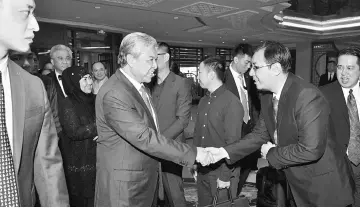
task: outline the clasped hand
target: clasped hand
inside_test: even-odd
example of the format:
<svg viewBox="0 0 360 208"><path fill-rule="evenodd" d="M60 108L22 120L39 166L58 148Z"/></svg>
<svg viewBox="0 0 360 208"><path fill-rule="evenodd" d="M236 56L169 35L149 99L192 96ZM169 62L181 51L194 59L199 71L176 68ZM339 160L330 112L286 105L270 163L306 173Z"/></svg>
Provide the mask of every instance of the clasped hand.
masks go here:
<svg viewBox="0 0 360 208"><path fill-rule="evenodd" d="M203 166L207 166L207 165L215 163L226 157L223 153L220 148L209 147L205 148L197 147L197 152L196 161L200 163Z"/></svg>

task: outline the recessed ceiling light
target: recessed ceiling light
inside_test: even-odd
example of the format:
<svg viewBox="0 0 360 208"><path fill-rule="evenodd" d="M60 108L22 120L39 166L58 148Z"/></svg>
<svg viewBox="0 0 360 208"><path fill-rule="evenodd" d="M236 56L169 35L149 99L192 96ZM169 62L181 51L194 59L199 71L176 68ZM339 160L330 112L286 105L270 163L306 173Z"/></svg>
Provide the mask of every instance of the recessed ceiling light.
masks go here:
<svg viewBox="0 0 360 208"><path fill-rule="evenodd" d="M221 42L224 44L226 42Z"/></svg>
<svg viewBox="0 0 360 208"><path fill-rule="evenodd" d="M200 42L203 40L198 40Z"/></svg>
<svg viewBox="0 0 360 208"><path fill-rule="evenodd" d="M102 7L99 6L95 6L95 9L100 9Z"/></svg>
<svg viewBox="0 0 360 208"><path fill-rule="evenodd" d="M74 18L79 19L81 18L77 16L77 17Z"/></svg>
<svg viewBox="0 0 360 208"><path fill-rule="evenodd" d="M247 39L242 39L244 41Z"/></svg>
<svg viewBox="0 0 360 208"><path fill-rule="evenodd" d="M138 27L141 29L143 29L143 26Z"/></svg>
<svg viewBox="0 0 360 208"><path fill-rule="evenodd" d="M175 20L179 19L179 17L175 16L174 18Z"/></svg>
<svg viewBox="0 0 360 208"><path fill-rule="evenodd" d="M222 39L221 35L220 38L221 39Z"/></svg>
<svg viewBox="0 0 360 208"><path fill-rule="evenodd" d="M264 42L262 40L259 42Z"/></svg>

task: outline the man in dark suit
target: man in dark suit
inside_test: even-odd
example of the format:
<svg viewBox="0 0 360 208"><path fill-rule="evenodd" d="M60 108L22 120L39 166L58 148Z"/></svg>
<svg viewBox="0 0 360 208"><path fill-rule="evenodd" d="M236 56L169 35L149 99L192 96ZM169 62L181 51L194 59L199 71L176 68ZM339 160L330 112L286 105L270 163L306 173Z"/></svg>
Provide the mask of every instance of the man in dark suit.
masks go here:
<svg viewBox="0 0 360 208"><path fill-rule="evenodd" d="M164 196L162 181L160 159L168 160L181 165L190 167L194 164L195 159L203 164L209 163L212 159L203 148L194 148L186 144L165 137L159 133L159 121L148 91L142 84L150 82L157 67L156 58L157 60L156 41L153 37L143 33L131 33L124 37L119 49L119 60L120 68L115 73L101 88L96 98L96 120L98 133L97 146L97 164L95 206L156 206L158 195L161 200Z"/></svg>
<svg viewBox="0 0 360 208"><path fill-rule="evenodd" d="M351 47L341 50L338 57L337 81L320 88L329 102L331 110L331 114L330 115L332 123L332 128L334 128L336 133L336 137L338 144L338 148L347 158L346 153L351 161L351 166L354 176L357 191L354 195L355 202L354 206L360 206L360 165L359 167L360 159L360 141L357 140L360 134L360 125L358 112L356 113L352 113L352 108L356 108L357 112L360 107L360 89L359 85L360 71L359 65L360 57L360 48L356 47ZM353 107L352 105L352 99L355 99Z"/></svg>
<svg viewBox="0 0 360 208"><path fill-rule="evenodd" d="M28 73L12 61L8 59L9 50L24 52L29 51L29 45L32 41L35 32L39 30L38 24L34 16L35 2L32 0L0 0L0 81L0 124L1 128L0 141L1 145L0 152L0 206L24 206L29 207L35 205L35 186L39 195L40 201L42 206L69 206L68 195L65 180L62 159L58 146L58 140L46 92L42 81L38 78Z"/></svg>
<svg viewBox="0 0 360 208"><path fill-rule="evenodd" d="M160 133L166 137L166 138L182 142L185 142L184 131L189 122L191 105L192 99L190 89L191 85L187 84L185 79L171 72L169 63L170 59L170 48L168 44L163 42L158 43L157 50L158 59L157 60L158 72L157 70L156 82L152 91L152 100L158 117ZM182 177L182 172L183 168L182 166L169 161L163 161L162 164L163 178L165 194L165 206L186 207Z"/></svg>
<svg viewBox="0 0 360 208"><path fill-rule="evenodd" d="M63 88L61 77L63 72L66 68L71 67L72 61L72 52L69 47L60 44L52 47L50 53L51 62L53 65L54 71L47 75L52 79L52 83L47 90L49 93L49 98L50 104L55 122L57 132L60 140L59 145L60 145L60 149L63 153L62 146L62 142L65 142L66 135L62 132L62 128L59 119L58 112L60 112L61 104L59 105L67 96Z"/></svg>
<svg viewBox="0 0 360 208"><path fill-rule="evenodd" d="M288 72L291 66L291 57L288 48L277 42L265 42L256 51L252 59L252 67L250 74L254 79L258 89L270 91L261 97L261 104L262 108L259 119L253 131L237 142L221 148L206 148L212 153L216 161L222 158L228 158L230 163L233 163L261 147L261 155L268 160L270 166L284 171L291 191L292 205L301 206L347 206L353 204L353 181L351 177L351 171L348 160L338 146L335 136L335 130L331 127L330 108L324 96L315 86Z"/></svg>
<svg viewBox="0 0 360 208"><path fill-rule="evenodd" d="M327 73L324 74L320 76L319 86L322 86L336 81L337 80L336 67L336 62L334 61L329 61L327 64Z"/></svg>
<svg viewBox="0 0 360 208"><path fill-rule="evenodd" d="M233 60L229 66L229 70L226 70L224 79L224 83L228 90L232 92L241 102L242 106L244 110L244 115L242 127L242 137L251 132L253 129L258 119L260 108L260 102L256 88L252 79L247 72L251 65L251 58L253 54L252 46L248 44L240 44L235 47L233 54ZM257 169L257 162L260 155L258 150L238 162L237 166L238 165L240 169L240 174L237 193L239 194L248 177L252 169Z"/></svg>

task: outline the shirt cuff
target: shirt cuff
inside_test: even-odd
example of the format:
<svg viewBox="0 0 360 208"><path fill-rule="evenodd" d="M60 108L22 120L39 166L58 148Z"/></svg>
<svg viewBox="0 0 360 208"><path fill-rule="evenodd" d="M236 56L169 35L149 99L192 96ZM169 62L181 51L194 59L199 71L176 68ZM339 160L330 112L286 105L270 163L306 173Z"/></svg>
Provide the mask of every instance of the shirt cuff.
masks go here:
<svg viewBox="0 0 360 208"><path fill-rule="evenodd" d="M221 157L223 158L230 159L230 158L226 150L222 147L220 149L219 147Z"/></svg>

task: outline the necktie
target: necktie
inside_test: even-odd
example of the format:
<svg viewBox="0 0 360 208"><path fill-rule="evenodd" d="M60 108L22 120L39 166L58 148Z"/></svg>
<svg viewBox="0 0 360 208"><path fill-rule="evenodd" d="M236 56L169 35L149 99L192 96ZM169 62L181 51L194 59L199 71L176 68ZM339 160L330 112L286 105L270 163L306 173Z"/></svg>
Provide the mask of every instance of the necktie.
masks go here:
<svg viewBox="0 0 360 208"><path fill-rule="evenodd" d="M1 72L0 74L0 132L0 206L4 207L11 206L19 206L19 200L15 172L13 159L10 144L6 126L5 113L5 102L4 91L2 81Z"/></svg>
<svg viewBox="0 0 360 208"><path fill-rule="evenodd" d="M279 100L275 97L274 96L272 100L273 104L273 111L274 115L275 127L274 136L275 144L278 144L277 131L277 120L278 104Z"/></svg>
<svg viewBox="0 0 360 208"><path fill-rule="evenodd" d="M62 80L62 75L58 75L59 82L60 81Z"/></svg>
<svg viewBox="0 0 360 208"><path fill-rule="evenodd" d="M249 112L247 99L245 90L243 86L244 82L243 77L242 75L239 75L239 78L241 82L240 93L241 101L244 111L244 115L243 120L246 124L249 120Z"/></svg>
<svg viewBox="0 0 360 208"><path fill-rule="evenodd" d="M141 95L148 109L151 113L154 120L154 122L156 126L156 130L159 131L157 119L151 100L149 99L149 95L147 92L147 91L143 85L140 89ZM158 193L159 199L163 200L164 198L164 190L162 178L162 172L161 163L159 166L159 184Z"/></svg>
<svg viewBox="0 0 360 208"><path fill-rule="evenodd" d="M348 148L348 155L349 159L353 164L357 166L360 162L360 124L358 115L358 111L355 98L353 94L353 90L351 88L347 99L347 104L349 116L350 126L350 138Z"/></svg>

